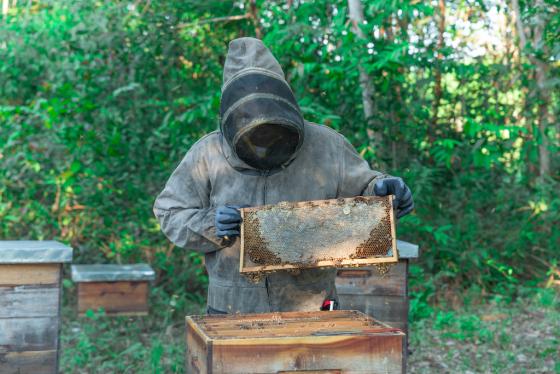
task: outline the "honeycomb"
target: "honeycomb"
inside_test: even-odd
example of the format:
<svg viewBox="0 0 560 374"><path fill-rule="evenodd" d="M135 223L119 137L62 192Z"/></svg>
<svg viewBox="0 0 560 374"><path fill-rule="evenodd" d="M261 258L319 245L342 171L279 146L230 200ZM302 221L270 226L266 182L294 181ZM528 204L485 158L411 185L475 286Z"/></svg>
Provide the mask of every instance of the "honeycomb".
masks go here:
<svg viewBox="0 0 560 374"><path fill-rule="evenodd" d="M388 252L388 248L391 248L393 239L392 236L390 213L391 205L387 201L384 206L385 214L378 225L371 230L368 238L356 248L355 253L349 257L352 258L369 258L374 257L387 256Z"/></svg>
<svg viewBox="0 0 560 374"><path fill-rule="evenodd" d="M364 197L296 203L283 203L261 207L244 209L244 221L242 229L243 245L241 249L250 261L259 265L271 265L288 264L300 267L309 267L321 261L328 260L338 263L350 259L364 259L378 257L391 257L393 245L391 211L392 205L390 197Z"/></svg>
<svg viewBox="0 0 560 374"><path fill-rule="evenodd" d="M281 259L273 253L267 249L267 242L260 236L260 224L258 218L254 212L246 213L244 217L244 246L249 249L247 252L249 258L253 263L263 265L276 265L281 263Z"/></svg>

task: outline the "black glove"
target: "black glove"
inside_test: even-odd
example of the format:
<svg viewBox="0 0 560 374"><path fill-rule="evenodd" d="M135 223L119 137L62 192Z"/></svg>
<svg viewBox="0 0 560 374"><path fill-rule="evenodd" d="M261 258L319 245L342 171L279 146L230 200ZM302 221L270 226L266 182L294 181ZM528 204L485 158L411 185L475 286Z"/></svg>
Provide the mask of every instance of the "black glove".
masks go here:
<svg viewBox="0 0 560 374"><path fill-rule="evenodd" d="M395 196L394 202L394 206L397 210L397 218L400 218L409 213L413 210L414 204L411 191L409 188L400 177L391 177L383 179L376 182L374 188L374 194L377 196L386 196L391 194Z"/></svg>
<svg viewBox="0 0 560 374"><path fill-rule="evenodd" d="M240 235L240 225L242 221L241 215L239 209L247 206L231 205L227 205L225 206L221 206L216 209L215 219L215 223L216 233L217 237L235 237Z"/></svg>

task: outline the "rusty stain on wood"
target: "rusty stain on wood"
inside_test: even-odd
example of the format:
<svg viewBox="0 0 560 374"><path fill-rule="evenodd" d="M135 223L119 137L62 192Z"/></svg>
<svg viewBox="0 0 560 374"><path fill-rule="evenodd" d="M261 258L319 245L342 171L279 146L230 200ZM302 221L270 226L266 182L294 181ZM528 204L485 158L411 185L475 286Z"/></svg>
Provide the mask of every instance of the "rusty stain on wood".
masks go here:
<svg viewBox="0 0 560 374"><path fill-rule="evenodd" d="M380 373L402 373L402 342L404 334L399 330L381 323L362 313L355 311L334 311L332 312L293 312L238 315L196 316L187 317L187 341L188 347L186 363L188 373L226 373L230 374L273 373L351 373L355 372Z"/></svg>
<svg viewBox="0 0 560 374"><path fill-rule="evenodd" d="M287 203L257 207L242 208L240 272L245 273L266 272L279 270L321 267L331 267L362 266L380 263L394 263L398 261L392 202L392 196L380 197L359 197L353 198Z"/></svg>
<svg viewBox="0 0 560 374"><path fill-rule="evenodd" d="M100 308L104 308L106 315L146 315L148 312L148 281L139 282L133 281L119 281L117 282L90 282L78 283L78 313L83 314L89 309L96 311Z"/></svg>

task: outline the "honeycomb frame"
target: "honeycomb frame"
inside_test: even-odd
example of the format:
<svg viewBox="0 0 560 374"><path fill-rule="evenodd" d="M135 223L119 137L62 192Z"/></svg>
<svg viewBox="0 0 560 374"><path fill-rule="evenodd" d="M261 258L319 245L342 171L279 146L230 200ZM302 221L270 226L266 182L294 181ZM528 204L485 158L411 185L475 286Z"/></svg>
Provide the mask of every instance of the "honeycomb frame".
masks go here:
<svg viewBox="0 0 560 374"><path fill-rule="evenodd" d="M272 272L280 270L294 270L307 268L342 267L356 267L387 263L394 263L398 262L393 204L393 195L383 197L371 196L299 202L282 202L278 204L245 208L241 209L242 222L240 240L240 273L257 273ZM357 237L351 236L353 245L349 245L347 240L339 244L332 241L329 255L295 259L277 251L270 249L270 245L263 236L268 235L263 233L260 220L254 217L258 214L262 217L267 214L271 220L282 214L288 215L293 211L297 211L298 219L307 222L307 216L320 215L319 219L330 223L327 227L334 227L345 224L340 214L349 215L361 222L369 222L360 219L369 218L374 210L379 220L368 225L362 224L368 231L367 235L362 234ZM309 253L328 253L317 249L313 248ZM314 230L314 222L311 218L308 230ZM317 229L317 233L321 234L321 228L325 229L321 223ZM338 211L338 216L324 215ZM300 251L300 257L309 252ZM332 255L333 247L336 252L336 256ZM362 210L352 209L359 206ZM348 234L343 228L342 233ZM337 232L338 236L345 235ZM282 240L276 237L277 242ZM328 230L328 234L333 230Z"/></svg>

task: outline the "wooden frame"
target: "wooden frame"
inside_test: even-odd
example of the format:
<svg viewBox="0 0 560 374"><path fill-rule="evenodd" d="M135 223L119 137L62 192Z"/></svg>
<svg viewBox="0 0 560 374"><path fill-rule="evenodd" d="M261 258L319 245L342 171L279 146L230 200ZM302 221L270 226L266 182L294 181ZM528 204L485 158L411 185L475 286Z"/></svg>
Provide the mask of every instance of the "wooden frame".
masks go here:
<svg viewBox="0 0 560 374"><path fill-rule="evenodd" d="M346 311L341 310L329 312L293 312L234 315L186 316L186 329L187 349L185 362L187 373L240 374L316 373L402 373L402 341L405 337L403 332L382 323L357 311Z"/></svg>
<svg viewBox="0 0 560 374"><path fill-rule="evenodd" d="M272 265L262 265L256 264L249 259L245 249L245 219L248 212L256 211L262 209L270 209L271 205L256 207L249 207L240 209L242 220L240 235L240 273L271 272L279 270L300 269L304 268L345 267L359 267L382 263L394 263L398 262L398 250L396 244L396 234L393 204L393 195L383 197L390 206L389 213L391 236L391 255L384 257L358 258L351 258L332 260L320 260L310 265L289 263L284 263ZM280 207L287 206L293 209L311 208L334 204L349 203L371 199L380 199L380 197L360 197L342 199L324 200L290 203L281 203L275 206Z"/></svg>

